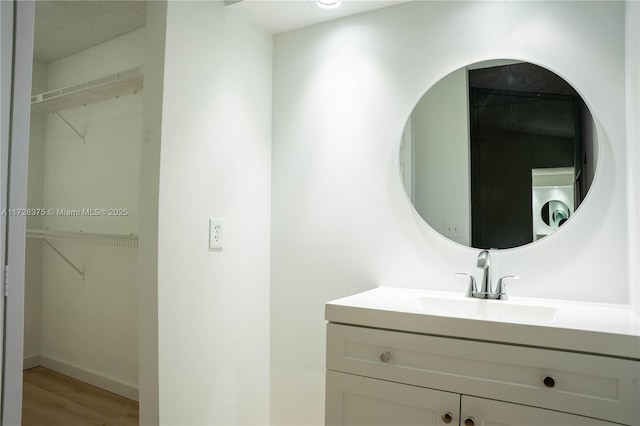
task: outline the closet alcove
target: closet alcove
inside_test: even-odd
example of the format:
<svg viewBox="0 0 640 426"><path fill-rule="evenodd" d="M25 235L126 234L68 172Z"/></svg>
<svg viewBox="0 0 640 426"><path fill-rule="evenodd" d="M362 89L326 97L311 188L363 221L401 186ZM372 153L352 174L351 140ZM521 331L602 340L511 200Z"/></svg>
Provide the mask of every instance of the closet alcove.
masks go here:
<svg viewBox="0 0 640 426"><path fill-rule="evenodd" d="M71 377L134 401L138 399L138 245L140 157L144 63L145 2L47 1L36 4L29 152L25 283L24 369L42 368ZM29 375L25 374L23 419L30 419L29 392L40 392L27 383ZM137 424L137 410L122 424Z"/></svg>

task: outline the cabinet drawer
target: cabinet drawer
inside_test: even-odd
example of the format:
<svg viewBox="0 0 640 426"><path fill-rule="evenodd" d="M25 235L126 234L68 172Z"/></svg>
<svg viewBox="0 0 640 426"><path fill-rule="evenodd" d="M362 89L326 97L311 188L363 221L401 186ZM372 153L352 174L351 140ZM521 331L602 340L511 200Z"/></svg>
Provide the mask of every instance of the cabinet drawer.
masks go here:
<svg viewBox="0 0 640 426"><path fill-rule="evenodd" d="M329 324L327 340L327 369L469 395L540 407L633 425L639 424L638 410L640 363L635 361L542 349L439 337L334 324Z"/></svg>

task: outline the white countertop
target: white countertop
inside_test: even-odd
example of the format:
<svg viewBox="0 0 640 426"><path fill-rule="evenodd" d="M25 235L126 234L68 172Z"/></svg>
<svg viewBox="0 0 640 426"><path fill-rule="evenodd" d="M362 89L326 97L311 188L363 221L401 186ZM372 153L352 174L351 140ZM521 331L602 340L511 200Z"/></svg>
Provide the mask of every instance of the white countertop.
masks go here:
<svg viewBox="0 0 640 426"><path fill-rule="evenodd" d="M640 320L636 312L626 305L619 305L532 298L510 297L508 301L469 299L464 294L428 290L381 287L326 303L325 318L332 322L411 332L566 350L629 358L640 360Z"/></svg>

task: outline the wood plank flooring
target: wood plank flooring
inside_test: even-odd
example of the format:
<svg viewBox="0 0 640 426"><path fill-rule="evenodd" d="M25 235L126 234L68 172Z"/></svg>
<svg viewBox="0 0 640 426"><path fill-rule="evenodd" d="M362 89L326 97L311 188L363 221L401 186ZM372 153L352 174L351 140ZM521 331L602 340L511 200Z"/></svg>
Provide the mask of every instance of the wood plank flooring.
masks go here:
<svg viewBox="0 0 640 426"><path fill-rule="evenodd" d="M23 393L22 426L92 426L97 425L108 426L112 425L135 426L139 425L138 416L138 403L136 402L42 367L38 367L23 371Z"/></svg>

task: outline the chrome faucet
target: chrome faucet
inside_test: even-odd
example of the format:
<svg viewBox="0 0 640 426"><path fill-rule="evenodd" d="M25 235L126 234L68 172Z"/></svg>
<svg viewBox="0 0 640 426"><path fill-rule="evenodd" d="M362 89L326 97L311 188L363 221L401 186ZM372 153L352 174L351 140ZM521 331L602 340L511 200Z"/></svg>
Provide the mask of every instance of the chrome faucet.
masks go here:
<svg viewBox="0 0 640 426"><path fill-rule="evenodd" d="M490 252L487 250L483 250L478 254L477 267L483 269L483 276L480 291L477 290L475 279L472 275L465 273L456 273L456 275L464 275L469 277L469 286L465 297L486 299L508 300L505 282L508 279L518 279L521 277L515 276L504 276L499 279L494 293L492 288L491 269L491 261Z"/></svg>
<svg viewBox="0 0 640 426"><path fill-rule="evenodd" d="M473 297L486 298L491 298L489 297L492 293L491 282L491 270L490 268L491 264L490 253L488 250L484 250L479 253L477 261L477 267L483 269L483 275L481 287L480 294L486 296L479 296L473 295Z"/></svg>

